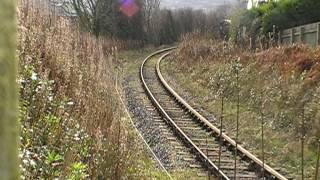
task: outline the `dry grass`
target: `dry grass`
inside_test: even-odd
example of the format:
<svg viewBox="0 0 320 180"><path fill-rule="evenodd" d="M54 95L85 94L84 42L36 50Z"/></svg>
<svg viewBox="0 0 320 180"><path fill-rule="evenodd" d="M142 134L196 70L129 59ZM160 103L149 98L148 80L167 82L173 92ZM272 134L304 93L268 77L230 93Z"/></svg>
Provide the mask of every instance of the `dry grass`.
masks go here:
<svg viewBox="0 0 320 180"><path fill-rule="evenodd" d="M185 37L174 57L173 62L166 66L170 74L191 94L196 96L196 103L202 104L204 108L219 117L221 106L220 100L222 95L226 97L225 108L225 128L230 135L234 137L236 127L235 118L237 99L237 92L235 68L237 65L235 60L240 59L239 83L240 87L240 138L244 146L256 154L261 156L261 124L260 117L261 112L266 115L265 130L265 149L267 162L274 167L282 167L297 178L299 177L301 162L300 140L303 135L305 139L305 161L306 177L312 177L315 171L316 149L320 137L319 120L319 78L319 60L320 49L314 49L301 45L289 47L272 48L261 52L255 53L229 46L213 39L208 39L198 34L192 34ZM301 127L304 120L305 128ZM302 113L304 108L304 116Z"/></svg>
<svg viewBox="0 0 320 180"><path fill-rule="evenodd" d="M125 121L118 100L118 96L115 92L116 77L117 51L141 46L141 42L125 42L116 40L98 39L85 32L82 32L75 22L65 17L58 17L27 0L21 0L19 4L18 17L19 23L18 52L20 68L19 76L20 88L20 105L21 137L22 178L31 179L36 179L40 178L49 179L57 178L82 179L92 178L117 179L124 177L131 179L140 179L145 177L144 170L151 170L143 166L148 166L149 160L138 147L136 139L125 123L119 123Z"/></svg>
<svg viewBox="0 0 320 180"><path fill-rule="evenodd" d="M310 48L307 46L298 44L291 47L273 47L269 49L255 53L248 50L233 46L214 39L209 39L198 33L192 33L184 36L178 50L177 60L181 62L184 67L188 67L193 64L197 64L228 63L232 62L235 57L239 57L242 64L249 64L253 62L256 62L256 67L259 71L268 72L272 70L275 66L279 72L281 77L288 79L293 75L298 75L302 73L306 73L306 85L316 85L320 77L320 48Z"/></svg>
<svg viewBox="0 0 320 180"><path fill-rule="evenodd" d="M20 67L23 68L29 65L34 65L34 70L40 76L54 81L53 92L58 92L54 98L63 98L67 97L75 101L72 109L73 117L80 120L81 124L85 126L90 133L94 134L99 132L106 133L115 117L115 108L114 104L118 104L114 93L113 64L112 48L117 46L113 41L109 42L102 39L96 39L89 34L78 30L68 19L61 17L56 17L48 15L44 15L41 9L31 8L21 5L22 10L19 17L19 51ZM27 1L22 1L22 4Z"/></svg>

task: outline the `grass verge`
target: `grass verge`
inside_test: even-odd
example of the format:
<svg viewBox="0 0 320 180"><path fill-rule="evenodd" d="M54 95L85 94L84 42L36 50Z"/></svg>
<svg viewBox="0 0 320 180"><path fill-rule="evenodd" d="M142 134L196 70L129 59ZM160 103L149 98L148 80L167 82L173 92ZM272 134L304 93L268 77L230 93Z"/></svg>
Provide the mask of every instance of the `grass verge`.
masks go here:
<svg viewBox="0 0 320 180"><path fill-rule="evenodd" d="M301 145L303 141L303 145L305 177L310 178L314 176L319 138L319 89L319 49L313 49L303 46L273 48L266 51L256 53L248 52L236 48L228 47L218 41L205 39L198 35L189 35L184 38L176 53L163 64L162 69L167 73L167 78L171 79L171 84L182 93L186 92L193 97L194 102L216 116L216 125L218 126L221 115L224 115L224 127L230 136L236 137L237 104L239 103L239 119L240 124L239 139L244 147L248 148L261 159L262 155L261 130L263 122L264 132L264 147L265 161L273 167L282 168L289 172L295 178L301 177L301 158L302 154ZM221 112L221 101L224 97L224 113Z"/></svg>

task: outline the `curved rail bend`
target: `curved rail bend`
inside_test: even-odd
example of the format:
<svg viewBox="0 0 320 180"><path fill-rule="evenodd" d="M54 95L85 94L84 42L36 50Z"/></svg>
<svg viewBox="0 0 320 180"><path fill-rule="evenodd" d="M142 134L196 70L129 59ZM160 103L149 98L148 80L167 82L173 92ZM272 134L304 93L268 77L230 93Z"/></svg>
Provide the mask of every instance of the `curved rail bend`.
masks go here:
<svg viewBox="0 0 320 180"><path fill-rule="evenodd" d="M171 53L167 52L176 49L176 47L173 47L161 50L160 50L148 56L143 62L140 69L140 76L143 86L152 102L157 108L159 112L163 115L166 120L174 130L181 138L185 140L192 149L196 151L197 155L207 163L208 168L214 172L220 178L228 180L230 178L225 175L200 149L183 131L171 118L153 95L145 81L143 73L143 68L145 64L148 60L154 56L164 53L159 59L156 65L156 72L159 79L161 83L164 87L177 102L185 109L190 113L194 115L199 121L216 134L220 134L220 130L211 123L193 108L182 98L172 89L163 77L160 70L160 64L163 59ZM235 149L237 146L237 151L242 155L252 161L255 165L261 169L264 169L264 173L270 177L281 180L288 180L284 176L279 173L266 164L262 164L264 163L254 155L239 145L236 146L236 142L224 133L222 133L223 140Z"/></svg>

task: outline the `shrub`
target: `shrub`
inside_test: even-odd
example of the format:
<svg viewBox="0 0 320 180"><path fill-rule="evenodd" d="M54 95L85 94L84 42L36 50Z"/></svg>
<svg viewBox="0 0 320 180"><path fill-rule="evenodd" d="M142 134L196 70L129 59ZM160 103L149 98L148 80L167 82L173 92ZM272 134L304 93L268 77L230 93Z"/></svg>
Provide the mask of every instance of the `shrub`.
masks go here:
<svg viewBox="0 0 320 180"><path fill-rule="evenodd" d="M114 68L117 63L116 55L118 50L125 49L136 45L134 43L115 40L99 39L81 30L68 18L55 16L41 6L33 4L27 0L21 0L19 4L19 18L18 55L20 68L19 73L20 102L21 144L20 148L22 179L50 179L59 178L82 179L118 179L119 176L131 179L144 177L143 163L137 161L143 154L135 145L135 135L131 133L125 122L121 123L123 119L121 109L118 102L118 96L115 92Z"/></svg>

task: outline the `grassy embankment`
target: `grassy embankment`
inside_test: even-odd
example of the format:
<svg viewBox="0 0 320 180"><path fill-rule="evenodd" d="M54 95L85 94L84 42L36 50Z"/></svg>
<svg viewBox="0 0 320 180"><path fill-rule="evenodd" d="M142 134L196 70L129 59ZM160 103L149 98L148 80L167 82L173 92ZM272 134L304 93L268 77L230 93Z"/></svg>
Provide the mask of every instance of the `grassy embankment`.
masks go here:
<svg viewBox="0 0 320 180"><path fill-rule="evenodd" d="M224 127L230 136L236 137L237 98L239 93L239 120L240 126L239 139L246 148L251 150L261 158L261 136L262 122L264 122L265 150L266 162L274 167L280 167L285 169L291 174L299 178L301 171L301 143L304 138L304 153L306 177L313 177L315 173L317 146L320 137L319 106L320 89L318 84L320 77L320 49L313 49L301 46L274 48L258 53L245 52L244 50L232 48L224 48L222 43L195 35L185 37L174 55L162 65L163 70L173 86L181 92L185 91L194 98L194 102L217 117L217 126L221 115L221 102L224 97ZM237 82L237 71L239 77Z"/></svg>
<svg viewBox="0 0 320 180"><path fill-rule="evenodd" d="M161 171L157 170L153 161L142 147L142 143L129 123L128 119L119 102L119 97L115 92L115 64L117 60L115 56L117 50L135 45L113 40L97 39L86 33L82 32L73 24L66 19L45 14L27 1L21 1L18 14L18 44L20 103L21 141L20 151L22 179L52 179L56 178L81 179L117 179L121 178L130 179L149 179L155 177L166 177Z"/></svg>

